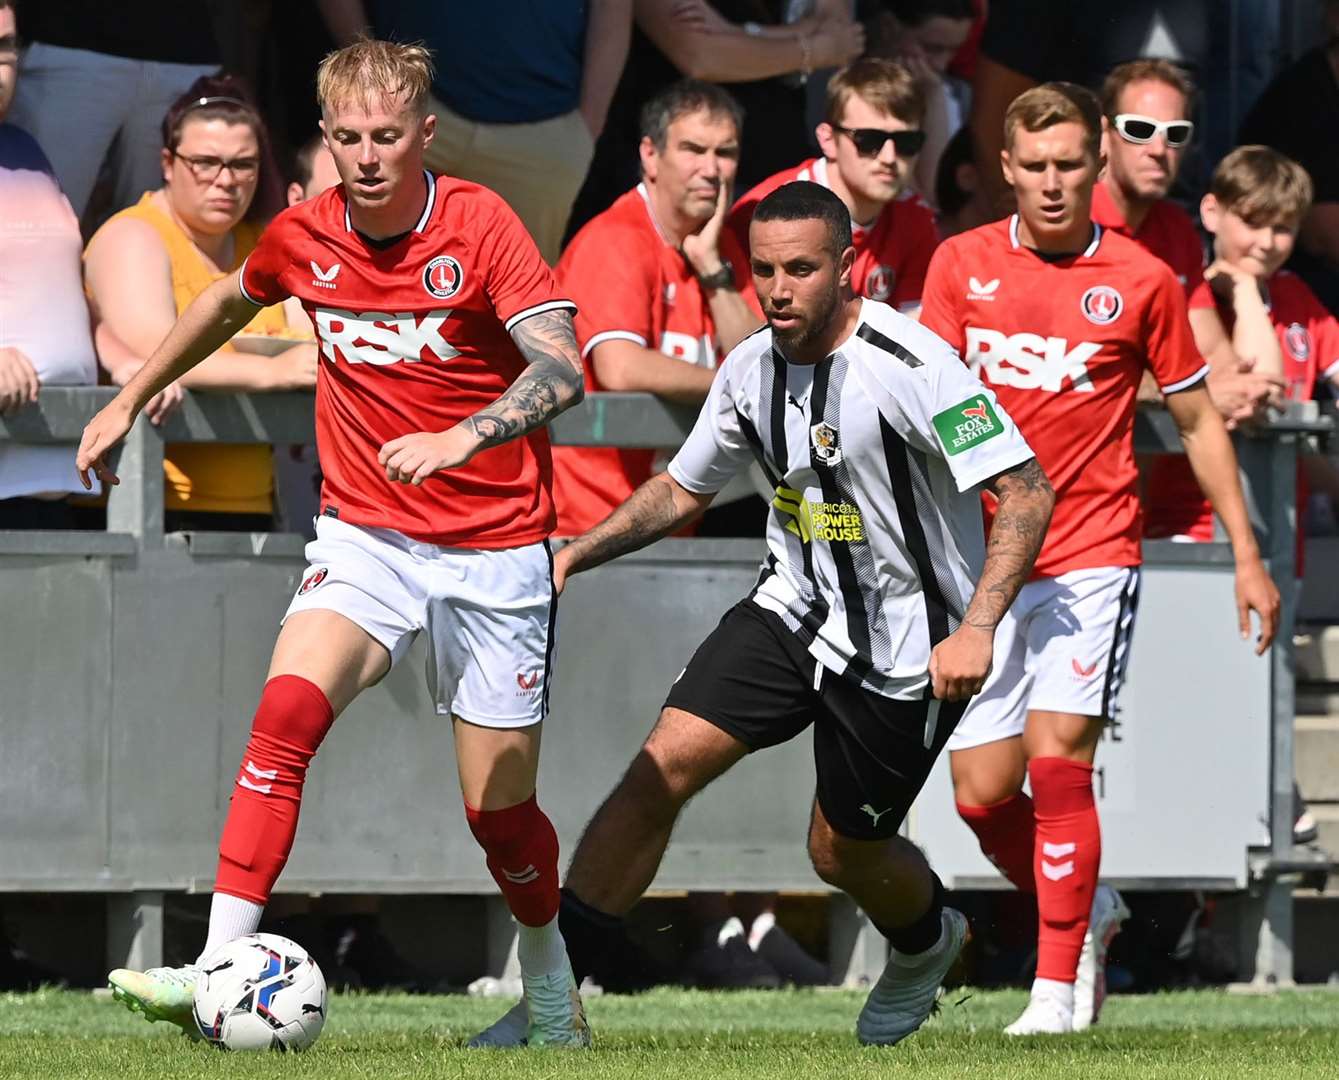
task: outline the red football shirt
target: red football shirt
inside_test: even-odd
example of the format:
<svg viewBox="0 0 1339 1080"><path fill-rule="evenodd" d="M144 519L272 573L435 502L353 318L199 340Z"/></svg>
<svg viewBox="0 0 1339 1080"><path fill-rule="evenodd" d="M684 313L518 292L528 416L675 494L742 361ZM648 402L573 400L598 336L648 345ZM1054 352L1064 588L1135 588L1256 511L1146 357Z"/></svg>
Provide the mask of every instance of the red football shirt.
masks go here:
<svg viewBox="0 0 1339 1080"><path fill-rule="evenodd" d="M914 308L920 301L928 265L939 240L933 213L914 193L907 193L887 204L874 223L868 229L852 222L853 242L857 253L852 275L852 287L859 295L890 304L900 310ZM829 188L827 159L816 158L764 180L740 198L730 212L727 223L744 251L748 252L748 228L757 204L768 194L787 183L798 181L811 181Z"/></svg>
<svg viewBox="0 0 1339 1080"><path fill-rule="evenodd" d="M1301 279L1289 271L1278 271L1267 283L1269 313L1281 345L1288 399L1299 401L1311 400L1318 378L1339 379L1339 323ZM1185 536L1203 543L1214 538L1213 510L1196 482L1188 461L1181 455L1161 455L1151 462L1145 486L1146 535L1152 538ZM1236 319L1230 304L1218 304L1208 283L1203 281L1190 299L1190 308L1216 308L1230 335Z"/></svg>
<svg viewBox="0 0 1339 1080"><path fill-rule="evenodd" d="M506 548L537 542L551 533L554 521L548 435L544 429L480 453L463 467L434 473L420 487L389 482L376 457L383 443L408 433L445 431L497 399L527 366L509 332L523 318L548 310L575 308L557 292L553 276L520 221L501 198L478 184L426 173L426 204L415 229L387 249L372 247L352 226L342 184L275 217L243 267L240 283L248 299L265 306L297 296L315 326L320 349L316 395L317 446L323 473L322 511L350 523L392 529L425 542L451 547Z"/></svg>
<svg viewBox="0 0 1339 1080"><path fill-rule="evenodd" d="M595 374L590 352L603 341L624 340L711 370L721 361L708 302L688 262L657 226L645 187L640 185L617 199L611 207L584 225L564 251L556 271L562 287L579 305L575 327L585 363L587 390L603 390ZM603 448L555 447L553 454L559 536L578 535L600 522L653 473L656 451ZM746 258L728 231L722 231L720 257L734 269L737 288L761 318Z"/></svg>
<svg viewBox="0 0 1339 1080"><path fill-rule="evenodd" d="M1204 250L1200 237L1189 215L1177 205L1165 199L1154 203L1137 232L1129 227L1111 196L1105 181L1095 185L1091 209L1091 218L1110 232L1116 232L1133 240L1169 265L1189 297L1203 280Z"/></svg>
<svg viewBox="0 0 1339 1080"><path fill-rule="evenodd" d="M1052 261L1020 245L1016 215L946 240L931 262L920 321L949 342L994 391L1036 453L1058 496L1053 518L1033 576L1048 577L1087 567L1138 565L1140 558L1140 515L1133 445L1133 422L1136 394L1144 367L1150 368L1165 394L1189 387L1208 374L1192 340L1183 294L1169 268L1131 240L1095 226L1093 239L1083 253Z"/></svg>

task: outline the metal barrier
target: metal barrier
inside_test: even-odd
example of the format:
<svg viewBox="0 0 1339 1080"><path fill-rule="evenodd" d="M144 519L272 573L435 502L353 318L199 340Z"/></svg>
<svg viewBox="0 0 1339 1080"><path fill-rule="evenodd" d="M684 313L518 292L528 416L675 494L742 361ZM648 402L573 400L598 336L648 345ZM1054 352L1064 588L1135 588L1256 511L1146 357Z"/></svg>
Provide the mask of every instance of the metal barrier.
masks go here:
<svg viewBox="0 0 1339 1080"><path fill-rule="evenodd" d="M162 451L164 442L311 442L311 395L195 395L159 429L139 420L120 453L106 532L0 532L0 589L12 614L0 634L0 675L9 691L0 703L0 891L94 891L112 894L109 950L112 963L153 964L161 955L162 896L168 891L207 891L212 885L217 839L277 625L303 567L301 538L292 534L163 533ZM1232 562L1221 545L1147 544L1148 577L1130 679L1132 702L1102 757L1108 869L1126 886L1249 889L1253 948L1245 960L1261 981L1291 982L1291 874L1316 867L1292 849L1292 588L1284 588L1284 624L1271 659L1253 665L1231 628ZM755 579L761 545L751 540L667 540L575 579L563 598L553 707L540 778L544 801L567 849L644 738L669 686L700 639ZM462 817L447 729L426 698L418 644L409 659L341 716L308 780L299 838L279 889L284 892L495 893ZM655 884L661 889L822 889L803 850L813 766L803 739L746 760L688 807ZM1330 431L1329 421L1289 419L1238 443L1273 574L1292 582L1295 460L1299 441ZM577 445L673 447L681 441L694 415L641 394L597 394L555 423L555 441ZM940 773L914 810L909 829L951 885L994 887L999 881L952 810ZM112 390L51 387L34 407L0 421L0 441L72 443ZM846 903L832 934L838 969L864 976L882 965L881 941ZM1165 413L1140 415L1140 448L1177 452L1180 444ZM1190 747L1218 753L1204 768L1183 769ZM1186 641L1186 616L1221 605ZM1230 719L1240 738L1218 737ZM1131 752L1139 746L1138 789Z"/></svg>

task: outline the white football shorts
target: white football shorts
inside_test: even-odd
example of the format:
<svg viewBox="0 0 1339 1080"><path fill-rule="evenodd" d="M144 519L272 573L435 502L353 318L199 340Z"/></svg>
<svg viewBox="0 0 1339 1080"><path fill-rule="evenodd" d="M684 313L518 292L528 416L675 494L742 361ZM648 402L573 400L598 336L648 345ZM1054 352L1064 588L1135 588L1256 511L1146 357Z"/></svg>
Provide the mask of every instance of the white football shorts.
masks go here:
<svg viewBox="0 0 1339 1080"><path fill-rule="evenodd" d="M995 633L993 669L981 692L972 699L946 746L950 752L1022 735L1028 710L1054 711L1093 717L1111 717L1128 661L1140 581L1139 567L1103 567L1073 571L1025 584Z"/></svg>
<svg viewBox="0 0 1339 1080"><path fill-rule="evenodd" d="M438 715L454 714L471 723L494 728L517 728L539 723L547 714L555 635L556 598L553 591L551 551L547 542L496 550L448 548L414 540L394 530L357 526L323 515L317 519L315 540L306 545L307 571L285 615L315 609L335 611L353 621L388 650L393 665L401 660L420 631L428 633L427 683Z"/></svg>

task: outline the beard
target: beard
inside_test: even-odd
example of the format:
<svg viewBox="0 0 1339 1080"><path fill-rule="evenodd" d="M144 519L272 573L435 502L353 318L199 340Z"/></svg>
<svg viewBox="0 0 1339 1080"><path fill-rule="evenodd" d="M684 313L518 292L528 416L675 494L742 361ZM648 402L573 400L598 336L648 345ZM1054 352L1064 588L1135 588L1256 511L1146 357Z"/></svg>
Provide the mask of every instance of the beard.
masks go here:
<svg viewBox="0 0 1339 1080"><path fill-rule="evenodd" d="M812 312L803 315L797 326L786 328L778 328L768 320L775 340L784 346L795 348L803 348L813 343L827 332L836 316L841 300L840 291L835 285L828 293L817 298Z"/></svg>

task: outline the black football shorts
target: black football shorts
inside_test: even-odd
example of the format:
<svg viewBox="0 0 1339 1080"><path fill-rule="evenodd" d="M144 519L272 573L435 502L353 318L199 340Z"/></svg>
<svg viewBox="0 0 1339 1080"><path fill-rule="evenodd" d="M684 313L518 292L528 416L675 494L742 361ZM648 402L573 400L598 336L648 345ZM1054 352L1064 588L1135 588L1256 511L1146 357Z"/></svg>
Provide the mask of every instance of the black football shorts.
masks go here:
<svg viewBox="0 0 1339 1080"><path fill-rule="evenodd" d="M786 742L812 726L816 777L816 798L826 819L841 836L865 840L883 839L896 833L929 774L931 767L965 710L966 703L891 699L825 669L815 690L816 661L778 616L745 599L727 612L715 630L704 640L671 690L665 705L700 717L744 743L751 752Z"/></svg>

